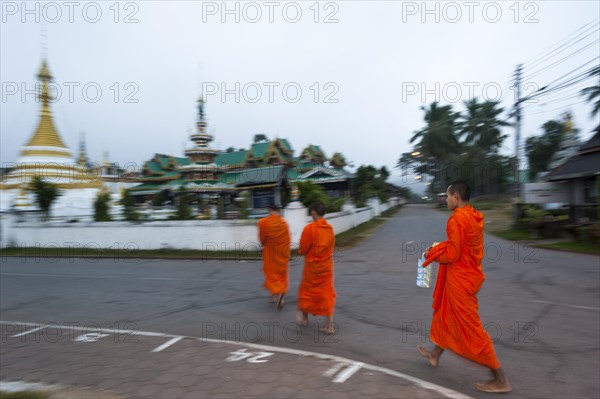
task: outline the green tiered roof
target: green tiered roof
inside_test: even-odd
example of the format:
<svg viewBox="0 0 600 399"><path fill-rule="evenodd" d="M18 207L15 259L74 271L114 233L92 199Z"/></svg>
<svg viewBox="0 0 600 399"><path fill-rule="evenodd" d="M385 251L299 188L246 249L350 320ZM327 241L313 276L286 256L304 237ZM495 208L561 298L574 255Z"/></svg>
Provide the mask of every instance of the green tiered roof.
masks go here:
<svg viewBox="0 0 600 399"><path fill-rule="evenodd" d="M228 153L224 152L218 154L215 160L215 163L220 166L242 165L247 155L248 151L246 150L239 150L241 151L236 151Z"/></svg>
<svg viewBox="0 0 600 399"><path fill-rule="evenodd" d="M287 140L278 138L268 142L253 143L249 150L242 150L218 153L215 159L215 164L222 168L217 180L190 181L184 177L178 167L194 164L188 158L157 154L144 164L144 176L140 179L143 184L133 188L136 192L145 191L157 191L161 189L174 189L185 184L205 186L207 190L212 186L217 190L235 189L239 187L266 185L272 185L278 183L282 178L283 172L288 180L295 181L308 180L318 182L332 181L352 178L352 175L341 168L326 168L323 163L327 160L320 146L312 145L307 146L299 157L294 157L292 148ZM278 158L276 165L269 165L270 158L274 155ZM335 153L333 158L344 158L341 154Z"/></svg>

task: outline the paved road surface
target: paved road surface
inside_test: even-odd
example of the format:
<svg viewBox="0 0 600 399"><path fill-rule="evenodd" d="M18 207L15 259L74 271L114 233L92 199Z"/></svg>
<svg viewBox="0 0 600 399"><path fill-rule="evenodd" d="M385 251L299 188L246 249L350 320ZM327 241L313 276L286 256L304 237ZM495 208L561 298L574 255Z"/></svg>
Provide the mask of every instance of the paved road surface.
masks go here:
<svg viewBox="0 0 600 399"><path fill-rule="evenodd" d="M105 327L159 332L178 336L247 341L267 345L326 354L378 366L436 384L473 397L491 397L471 389L471 383L489 378L487 370L446 352L438 369L431 369L416 353L415 345L427 341L427 328L430 322L432 289L417 288L415 282L418 248L443 239L448 212L434 211L425 206L409 205L359 246L336 254L336 287L338 294L336 317L339 333L332 338L318 334L315 317L308 328L298 329L293 325L296 293L301 273L301 258L291 263L291 290L283 311L277 314L262 289L261 263L240 261L113 260L6 258L0 264L0 319L7 321L87 326L93 323ZM599 257L535 249L487 235L484 268L487 278L480 295L480 314L491 336L496 339L496 350L516 390L505 397L538 398L597 397L600 392L600 286Z"/></svg>

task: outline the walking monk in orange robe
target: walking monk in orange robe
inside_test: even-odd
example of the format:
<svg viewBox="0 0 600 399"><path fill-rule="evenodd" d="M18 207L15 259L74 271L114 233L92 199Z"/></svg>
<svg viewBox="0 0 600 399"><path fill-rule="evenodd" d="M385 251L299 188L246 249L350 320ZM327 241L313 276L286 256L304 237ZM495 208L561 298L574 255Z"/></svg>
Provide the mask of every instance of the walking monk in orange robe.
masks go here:
<svg viewBox="0 0 600 399"><path fill-rule="evenodd" d="M432 247L427 251L425 266L434 261L440 263L433 298L433 319L430 334L431 341L436 345L430 352L418 344L417 348L420 354L427 359L432 366L436 367L443 350L449 349L461 356L489 368L494 377L491 381L473 385L477 389L486 392L501 393L510 392L512 388L497 358L492 341L484 329L478 313L478 301L476 296L485 280L481 262L484 255L484 216L469 204L470 190L467 184L461 181L452 183L448 188L446 201L449 209L453 211L447 223L447 232L448 240Z"/></svg>
<svg viewBox="0 0 600 399"><path fill-rule="evenodd" d="M335 243L335 236L332 226L324 219L325 207L322 202L315 202L310 209L312 217L314 221L305 227L301 236L299 254L304 255L305 259L302 282L299 288L297 323L304 326L308 326L308 313L318 316L327 316L327 326L320 331L328 334L335 334L333 319L336 293L334 287L334 271L333 254Z"/></svg>
<svg viewBox="0 0 600 399"><path fill-rule="evenodd" d="M288 224L279 214L279 208L275 203L271 203L269 207L270 215L259 220L258 225L260 242L263 246L263 269L265 276L265 282L263 286L271 293L271 301L277 303L277 309L282 310L284 298L289 286L288 266L290 255L290 232Z"/></svg>

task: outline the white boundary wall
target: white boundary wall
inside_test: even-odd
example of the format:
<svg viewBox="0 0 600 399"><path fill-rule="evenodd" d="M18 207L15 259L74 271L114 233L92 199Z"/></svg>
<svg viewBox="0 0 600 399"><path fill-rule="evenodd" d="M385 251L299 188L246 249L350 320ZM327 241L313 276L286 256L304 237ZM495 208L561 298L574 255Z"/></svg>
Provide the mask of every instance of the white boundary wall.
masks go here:
<svg viewBox="0 0 600 399"><path fill-rule="evenodd" d="M261 249L258 239L256 220L218 220L154 221L140 223L120 222L85 222L69 223L65 221L35 222L17 222L17 217L13 214L2 214L0 221L0 244L3 248L8 246L31 247L110 248L115 250L182 249L215 251L220 250L235 250L252 251ZM370 199L367 207L355 209L352 204L346 204L343 211L325 215L337 234L346 231L379 215L384 211L401 203L397 198L382 204L376 199ZM306 224L312 221L305 207L296 202L291 204L284 210L283 215L289 223L292 234L292 247L297 248L302 230Z"/></svg>

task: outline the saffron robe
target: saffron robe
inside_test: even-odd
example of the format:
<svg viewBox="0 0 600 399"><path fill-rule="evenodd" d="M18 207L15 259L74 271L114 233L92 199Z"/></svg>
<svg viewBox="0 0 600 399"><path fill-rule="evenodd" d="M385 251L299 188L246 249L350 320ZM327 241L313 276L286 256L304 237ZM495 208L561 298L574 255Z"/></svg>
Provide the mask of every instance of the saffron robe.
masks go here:
<svg viewBox="0 0 600 399"><path fill-rule="evenodd" d="M455 209L448 221L446 230L448 239L432 248L428 253L424 267L434 261L440 263L433 296L433 319L429 338L441 348L450 350L468 359L492 369L496 369L500 367L491 339L484 329L478 313L478 302L477 295L485 279L481 264L484 254L484 219L482 214L470 206Z"/></svg>
<svg viewBox="0 0 600 399"><path fill-rule="evenodd" d="M263 269L265 277L264 287L273 295L287 292L289 285L288 265L290 256L290 245L291 237L288 224L279 214L273 214L269 216L261 219L258 221L259 239L263 247Z"/></svg>
<svg viewBox="0 0 600 399"><path fill-rule="evenodd" d="M305 259L302 281L299 288L298 299L298 306L301 311L318 316L333 316L336 294L334 287L334 269L333 254L335 243L335 236L332 226L322 218L307 225L302 232L299 250L299 254L304 255Z"/></svg>

